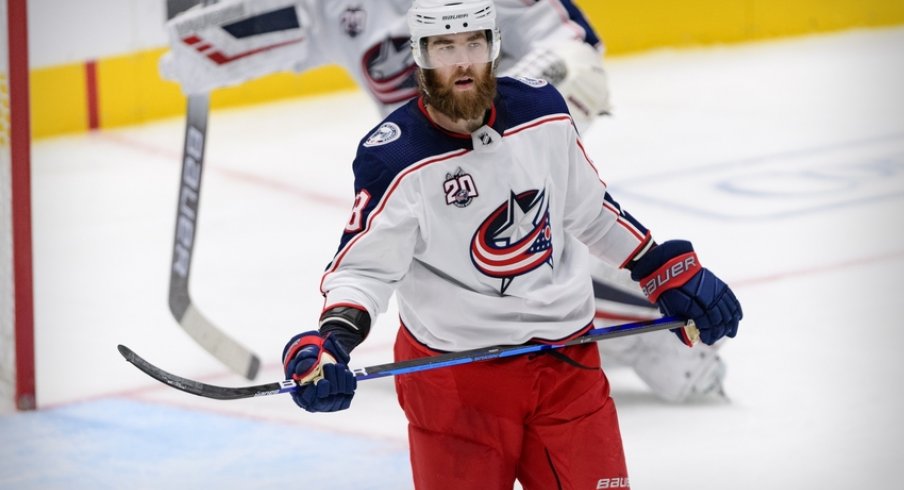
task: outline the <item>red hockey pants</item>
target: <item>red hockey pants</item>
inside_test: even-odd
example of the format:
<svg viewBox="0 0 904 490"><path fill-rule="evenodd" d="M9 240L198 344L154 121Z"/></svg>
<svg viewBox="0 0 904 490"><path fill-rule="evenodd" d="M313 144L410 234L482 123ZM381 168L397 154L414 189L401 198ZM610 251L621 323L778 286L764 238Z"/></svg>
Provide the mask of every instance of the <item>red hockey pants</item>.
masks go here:
<svg viewBox="0 0 904 490"><path fill-rule="evenodd" d="M419 490L512 490L516 477L526 490L572 489L587 490L629 488L626 466L614 403L609 395L609 384L601 369L597 345L592 343L558 350L587 369L576 366L548 353L479 362L395 377L399 402L408 419L410 451L415 487ZM402 326L395 344L395 359L399 361L439 354L418 343Z"/></svg>

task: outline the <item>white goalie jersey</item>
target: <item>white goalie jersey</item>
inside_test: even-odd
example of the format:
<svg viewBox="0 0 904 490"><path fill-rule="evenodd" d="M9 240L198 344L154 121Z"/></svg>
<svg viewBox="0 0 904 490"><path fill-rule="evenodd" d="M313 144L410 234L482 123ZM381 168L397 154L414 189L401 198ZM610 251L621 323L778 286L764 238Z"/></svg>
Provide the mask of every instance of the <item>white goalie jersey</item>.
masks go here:
<svg viewBox="0 0 904 490"><path fill-rule="evenodd" d="M486 124L470 135L450 134L432 123L420 98L411 101L393 113L361 141L354 164L356 200L339 248L321 283L327 307L355 305L365 308L373 318L385 310L392 293L396 291L402 324L422 343L436 350L457 351L489 345L561 340L581 333L590 326L595 308L588 263L588 251L613 266L623 266L650 242L650 233L611 198L587 155L560 94L543 80L500 78L497 96Z"/></svg>
<svg viewBox="0 0 904 490"><path fill-rule="evenodd" d="M411 53L405 16L411 0L370 0L366 2L343 0L225 0L211 6L192 9L168 21L167 28L171 49L161 62L161 72L164 78L178 81L186 94L203 93L215 88L237 84L279 71L301 72L324 65L336 64L344 68L375 101L384 115L416 95L415 66ZM608 92L602 64L602 43L581 13L568 0L544 0L533 2L518 0L496 0L498 22L503 38L499 72L548 79L564 93L575 118L592 117L608 110Z"/></svg>

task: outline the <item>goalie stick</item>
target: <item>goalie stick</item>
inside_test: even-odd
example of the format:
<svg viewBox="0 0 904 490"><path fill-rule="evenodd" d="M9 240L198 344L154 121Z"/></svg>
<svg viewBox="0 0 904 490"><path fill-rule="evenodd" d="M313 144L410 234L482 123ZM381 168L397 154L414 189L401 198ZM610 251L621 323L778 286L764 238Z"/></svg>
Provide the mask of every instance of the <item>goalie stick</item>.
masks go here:
<svg viewBox="0 0 904 490"><path fill-rule="evenodd" d="M558 344L530 344L511 346L497 346L444 354L394 363L371 366L352 370L357 380L365 380L400 375L487 360L503 358L543 351L619 337L666 329L684 328L688 338L695 342L700 336L692 321L680 320L670 317L659 319L592 329L582 336ZM241 387L225 387L208 384L174 375L150 363L124 345L118 345L119 352L125 359L149 376L171 387L194 395L221 400L229 400L280 394L290 392L296 389L297 385L294 380L289 379L265 384Z"/></svg>
<svg viewBox="0 0 904 490"><path fill-rule="evenodd" d="M209 107L209 94L188 96L185 132L172 257L169 288L169 307L174 317L185 332L207 351L233 371L252 381L256 376L260 365L259 357L216 326L195 307L189 292L189 278L194 245L197 234L198 212ZM180 9L171 4L170 12L174 13ZM203 0L203 6L215 1Z"/></svg>

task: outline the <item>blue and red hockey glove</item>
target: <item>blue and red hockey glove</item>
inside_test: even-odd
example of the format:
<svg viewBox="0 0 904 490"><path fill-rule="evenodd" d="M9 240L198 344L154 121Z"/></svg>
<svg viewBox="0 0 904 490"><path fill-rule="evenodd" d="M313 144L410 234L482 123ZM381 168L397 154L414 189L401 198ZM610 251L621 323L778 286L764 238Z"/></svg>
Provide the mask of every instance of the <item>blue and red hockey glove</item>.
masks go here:
<svg viewBox="0 0 904 490"><path fill-rule="evenodd" d="M709 346L725 336L735 337L743 313L740 304L731 289L712 272L701 266L690 241L672 240L658 245L648 251L631 266L631 279L638 281L645 295L656 304L664 315L693 320L700 334L700 339ZM692 344L684 329L672 330L688 345Z"/></svg>
<svg viewBox="0 0 904 490"><path fill-rule="evenodd" d="M309 412L333 412L349 408L357 385L355 376L348 368L350 357L339 343L335 341L332 335L321 336L318 331L307 331L294 336L283 349L283 364L286 377L295 380L300 386L291 394L297 405Z"/></svg>

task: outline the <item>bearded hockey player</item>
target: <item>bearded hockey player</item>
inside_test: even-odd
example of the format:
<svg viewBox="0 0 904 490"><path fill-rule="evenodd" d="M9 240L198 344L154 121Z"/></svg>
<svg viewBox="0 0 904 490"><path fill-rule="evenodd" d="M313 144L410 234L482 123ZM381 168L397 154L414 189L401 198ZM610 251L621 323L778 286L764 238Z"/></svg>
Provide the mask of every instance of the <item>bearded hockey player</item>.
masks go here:
<svg viewBox="0 0 904 490"><path fill-rule="evenodd" d="M411 0L370 0L366 2L341 0L231 0L187 11L167 24L172 49L160 64L164 77L177 81L187 94L201 93L280 71L303 72L322 65L335 64L342 66L371 97L384 116L418 94L417 69L410 45L406 16ZM585 131L597 116L611 111L606 73L602 65L603 43L578 8L569 0L541 0L534 2L500 0L495 3L496 23L505 42L495 63L499 73L543 79L553 84L560 92L579 131ZM646 335L608 341L600 346L606 363L628 364L659 398L675 403L714 393L721 393L725 367L715 347L699 344L689 349L667 332L654 332ZM598 326L659 317L659 309L645 298L627 274L592 258L587 266L593 277Z"/></svg>
<svg viewBox="0 0 904 490"><path fill-rule="evenodd" d="M725 336L734 337L742 315L740 305L727 285L701 265L690 242L675 239L656 244L650 231L618 204L590 161L562 94L543 79L496 77L495 66L503 45L492 0L415 0L408 17L419 95L390 114L360 141L354 163L355 206L320 286L326 300L318 329L292 336L282 353L286 375L300 384L292 396L297 405L310 412L332 412L350 407L357 383L348 366L352 351L367 338L373 322L396 293L401 321L394 348L396 362L493 345L554 342L577 337L591 328L596 304L587 265L590 253L609 267L628 270L650 300L671 316L695 320L703 342L710 345ZM414 488L511 489L516 479L527 489L630 488L616 412L595 342L550 351L409 374L395 378L399 402L407 418Z"/></svg>

